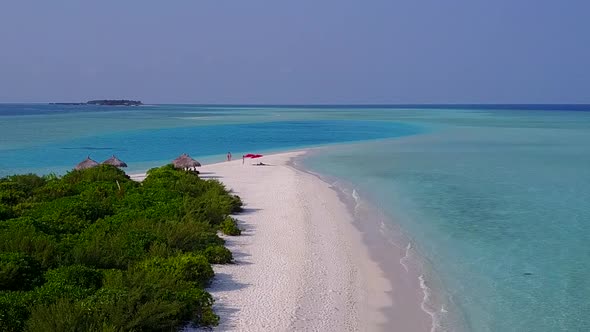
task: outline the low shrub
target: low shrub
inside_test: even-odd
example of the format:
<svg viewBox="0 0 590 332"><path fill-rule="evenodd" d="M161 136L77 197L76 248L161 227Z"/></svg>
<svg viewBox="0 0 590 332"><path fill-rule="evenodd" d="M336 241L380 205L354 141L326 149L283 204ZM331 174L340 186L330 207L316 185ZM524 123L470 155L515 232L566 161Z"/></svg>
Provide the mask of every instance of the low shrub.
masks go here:
<svg viewBox="0 0 590 332"><path fill-rule="evenodd" d="M220 245L208 246L203 253L204 255L211 264L224 264L231 263L233 259L232 253L226 248Z"/></svg>
<svg viewBox="0 0 590 332"><path fill-rule="evenodd" d="M221 224L220 229L224 234L232 236L236 236L241 235L241 230L238 228L236 219L229 216L227 216Z"/></svg>
<svg viewBox="0 0 590 332"><path fill-rule="evenodd" d="M4 179L8 182L12 183L21 191L25 193L28 198L33 192L35 190L45 185L47 181L47 178L38 176L39 175L28 173L30 174L16 175L9 176Z"/></svg>
<svg viewBox="0 0 590 332"><path fill-rule="evenodd" d="M105 220L101 220L91 227L89 227L83 232L74 245L72 249L73 262L103 269L109 269L114 268L125 269L129 266L142 260L148 256L153 246L167 242L163 232L162 225L152 220L141 219L134 221L121 221L114 218L108 218Z"/></svg>
<svg viewBox="0 0 590 332"><path fill-rule="evenodd" d="M93 325L89 315L91 314L80 303L67 299L60 299L49 305L37 305L31 310L31 314L26 324L26 330L32 332L63 331L96 331L99 326Z"/></svg>
<svg viewBox="0 0 590 332"><path fill-rule="evenodd" d="M5 331L10 332L23 330L29 315L29 311L27 307L28 303L28 298L24 292L0 292L0 331Z"/></svg>
<svg viewBox="0 0 590 332"><path fill-rule="evenodd" d="M167 273L179 280L191 282L194 282L203 287L207 285L214 275L212 268L205 256L197 254L181 254L181 255L165 258L155 257L142 262L139 266L147 271L154 271Z"/></svg>
<svg viewBox="0 0 590 332"><path fill-rule="evenodd" d="M59 246L54 236L48 235L42 232L38 231L31 221L25 218L21 218L8 221L3 223L6 228L0 229L0 251L5 252L23 252L40 262L43 268L48 268L54 266L59 260L61 255Z"/></svg>
<svg viewBox="0 0 590 332"><path fill-rule="evenodd" d="M241 200L240 196L236 195L231 195L230 197L231 213L235 213L242 212L243 210L243 204Z"/></svg>
<svg viewBox="0 0 590 332"><path fill-rule="evenodd" d="M104 286L96 293L84 301L84 306L93 312L93 321L98 322L107 322L117 330L130 331L148 331L177 330L188 322L197 325L216 325L218 317L210 310L213 303L212 296L202 289L195 287L195 282L183 280L170 269L137 267L125 272L117 271L105 271Z"/></svg>
<svg viewBox="0 0 590 332"><path fill-rule="evenodd" d="M217 325L219 318L212 310L213 298L203 289L213 277L212 264L232 262L232 253L223 246L224 240L217 235L220 230L229 235L240 235L236 220L227 216L242 209L240 197L232 195L219 181L200 179L197 174L175 169L170 165L150 170L143 184L132 181L120 170L111 166L102 165L85 170L73 171L62 177L26 175L0 178L0 331L175 331L187 325Z"/></svg>
<svg viewBox="0 0 590 332"><path fill-rule="evenodd" d="M88 184L95 184L103 182L106 182L114 184L118 181L120 185L127 182L132 183L129 177L125 173L125 172L118 168L110 165L102 164L95 167L82 170L74 170L69 172L64 176L62 177L61 181L76 187L82 187L80 188L88 187Z"/></svg>
<svg viewBox="0 0 590 332"><path fill-rule="evenodd" d="M172 248L180 250L184 252L189 252L203 250L212 244L223 245L224 241L216 235L216 229L207 224L200 222L184 222L180 223L173 223L165 225L162 230L166 237L167 244Z"/></svg>
<svg viewBox="0 0 590 332"><path fill-rule="evenodd" d="M10 219L16 216L15 212L13 210L10 206L0 203L0 221Z"/></svg>
<svg viewBox="0 0 590 332"><path fill-rule="evenodd" d="M48 271L45 275L47 282L41 286L31 291L32 295L32 303L36 305L50 305L62 298L70 300L80 300L93 294L102 286L102 272L80 265L70 265Z"/></svg>
<svg viewBox="0 0 590 332"><path fill-rule="evenodd" d="M0 254L0 290L28 290L40 283L42 279L42 272L41 264L31 257L23 253L17 252L5 252Z"/></svg>
<svg viewBox="0 0 590 332"><path fill-rule="evenodd" d="M101 287L103 275L100 271L81 265L70 265L48 271L45 276L48 284L73 286L88 289L97 289Z"/></svg>

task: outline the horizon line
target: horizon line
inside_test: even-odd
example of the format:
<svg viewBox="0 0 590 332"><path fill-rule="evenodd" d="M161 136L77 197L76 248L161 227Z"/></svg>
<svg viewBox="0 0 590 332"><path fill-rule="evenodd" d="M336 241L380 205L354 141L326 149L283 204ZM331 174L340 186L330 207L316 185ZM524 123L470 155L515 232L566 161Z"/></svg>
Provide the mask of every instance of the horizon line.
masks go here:
<svg viewBox="0 0 590 332"><path fill-rule="evenodd" d="M452 103L284 103L286 104L278 103L212 103L168 102L146 103L140 100L142 106L159 105L180 105L203 106L255 106L259 107L278 106L294 107L301 106L399 106L403 107L410 106L590 106L590 102L576 103L565 103L561 102L543 103L528 103L524 102L510 103L490 103L486 102ZM0 102L0 105L46 105L60 103L69 103L67 102L59 102L52 101L48 102ZM90 106L112 106L110 105L89 105ZM71 102L84 104L86 102ZM74 106L84 106L82 105L71 105Z"/></svg>

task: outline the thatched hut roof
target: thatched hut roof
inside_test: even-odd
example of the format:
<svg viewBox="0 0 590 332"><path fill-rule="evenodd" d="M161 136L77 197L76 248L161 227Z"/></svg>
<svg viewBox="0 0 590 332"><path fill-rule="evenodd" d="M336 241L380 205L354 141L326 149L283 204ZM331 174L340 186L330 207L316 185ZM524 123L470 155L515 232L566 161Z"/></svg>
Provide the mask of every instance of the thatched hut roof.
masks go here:
<svg viewBox="0 0 590 332"><path fill-rule="evenodd" d="M185 154L187 153L183 154L177 158L172 162L175 168L180 169L187 169L196 167L200 167L201 165L200 163L192 158L187 154Z"/></svg>
<svg viewBox="0 0 590 332"><path fill-rule="evenodd" d="M111 165L117 167L127 167L127 164L119 159L114 155L112 157L102 162L102 164L106 164Z"/></svg>
<svg viewBox="0 0 590 332"><path fill-rule="evenodd" d="M74 170L81 170L91 168L99 165L96 161L92 160L89 156L87 158L75 166Z"/></svg>

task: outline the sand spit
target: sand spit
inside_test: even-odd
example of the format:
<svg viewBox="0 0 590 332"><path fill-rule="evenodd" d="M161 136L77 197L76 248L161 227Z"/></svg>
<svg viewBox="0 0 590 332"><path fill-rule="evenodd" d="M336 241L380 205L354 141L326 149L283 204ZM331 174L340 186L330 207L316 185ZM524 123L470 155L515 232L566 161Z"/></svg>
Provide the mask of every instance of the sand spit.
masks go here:
<svg viewBox="0 0 590 332"><path fill-rule="evenodd" d="M398 293L380 267L371 257L368 248L363 242L363 234L354 226L352 214L329 184L312 174L297 170L289 164L291 160L307 152L298 151L265 156L260 159L242 161L242 159L203 166L199 169L202 178L219 180L241 197L246 206L244 212L236 215L243 235L236 237L224 237L235 258L235 264L213 266L216 274L208 290L215 299L214 310L221 316L220 325L212 330L224 331L391 331L391 317L387 313L405 299L393 301L392 294ZM135 174L131 178L141 181L146 174ZM253 166L261 161L267 166Z"/></svg>

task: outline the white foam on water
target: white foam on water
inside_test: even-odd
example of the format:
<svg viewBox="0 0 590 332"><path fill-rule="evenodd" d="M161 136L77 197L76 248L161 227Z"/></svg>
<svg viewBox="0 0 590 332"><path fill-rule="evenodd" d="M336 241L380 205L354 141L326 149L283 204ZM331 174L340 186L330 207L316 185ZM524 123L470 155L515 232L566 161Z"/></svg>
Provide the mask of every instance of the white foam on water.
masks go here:
<svg viewBox="0 0 590 332"><path fill-rule="evenodd" d="M360 196L356 190L357 189L353 189L352 196L355 201L355 209L354 207L355 214L360 206Z"/></svg>
<svg viewBox="0 0 590 332"><path fill-rule="evenodd" d="M406 266L406 262L409 257L410 251L412 247L411 246L411 242L408 242L408 243L405 250L405 254L399 261L406 271L407 272L409 272L409 269L407 265Z"/></svg>
<svg viewBox="0 0 590 332"><path fill-rule="evenodd" d="M421 309L428 314L431 318L432 323L431 327L430 332L436 332L439 327L438 319L435 312L428 308L428 303L430 299L431 293L430 288L426 284L424 276L420 275L418 278L420 282L420 287L423 292L423 299L421 303Z"/></svg>

